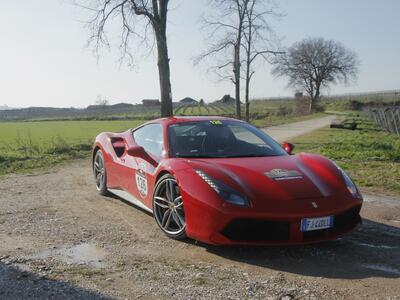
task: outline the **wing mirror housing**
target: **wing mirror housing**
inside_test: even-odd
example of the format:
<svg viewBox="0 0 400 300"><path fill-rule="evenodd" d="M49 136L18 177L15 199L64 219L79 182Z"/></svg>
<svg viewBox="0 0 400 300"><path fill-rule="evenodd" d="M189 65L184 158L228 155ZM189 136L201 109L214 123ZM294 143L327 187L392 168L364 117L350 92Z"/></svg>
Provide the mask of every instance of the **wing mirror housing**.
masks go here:
<svg viewBox="0 0 400 300"><path fill-rule="evenodd" d="M292 144L288 142L284 142L282 146L282 147L287 153L291 155L295 146Z"/></svg>
<svg viewBox="0 0 400 300"><path fill-rule="evenodd" d="M158 162L149 155L142 146L136 145L128 148L127 153L129 155L133 157L137 157L143 159L147 161L153 165L158 165Z"/></svg>

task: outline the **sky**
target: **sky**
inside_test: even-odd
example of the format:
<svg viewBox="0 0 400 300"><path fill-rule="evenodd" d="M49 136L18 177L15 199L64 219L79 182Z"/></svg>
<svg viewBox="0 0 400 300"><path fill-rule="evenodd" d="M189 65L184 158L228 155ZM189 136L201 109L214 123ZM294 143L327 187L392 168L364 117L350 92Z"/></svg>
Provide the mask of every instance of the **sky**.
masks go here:
<svg viewBox="0 0 400 300"><path fill-rule="evenodd" d="M0 106L5 105L12 107L47 106L60 107L85 107L96 102L97 97L106 98L112 104L121 102L138 103L145 98L159 98L158 72L154 53L146 56L141 51L137 56L133 67L119 63L120 53L117 42L105 49L98 58L87 45L89 32L84 23L89 17L88 12L74 5L72 0L25 0L21 1L3 1L0 13ZM358 54L361 64L358 80L348 85L333 86L324 93L333 94L400 89L400 0L276 0L280 10L286 16L272 22L277 35L281 37L283 46L288 46L307 37L322 37L339 41ZM193 66L193 58L204 50L205 36L199 21L200 16L208 11L207 0L171 0L168 27L168 36L173 100L179 100L187 96L208 101L219 99L225 94L234 94L234 88L230 82L218 82L214 76L206 72L206 67ZM270 76L271 65L259 62L252 85L251 98L279 97L293 95L294 90L287 88L287 79ZM118 27L110 26L108 33L113 42L117 36Z"/></svg>

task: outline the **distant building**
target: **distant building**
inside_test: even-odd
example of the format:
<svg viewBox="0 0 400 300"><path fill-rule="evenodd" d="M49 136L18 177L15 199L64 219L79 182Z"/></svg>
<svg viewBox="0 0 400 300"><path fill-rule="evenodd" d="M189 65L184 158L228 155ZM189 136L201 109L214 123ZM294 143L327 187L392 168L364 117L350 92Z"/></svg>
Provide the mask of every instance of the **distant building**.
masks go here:
<svg viewBox="0 0 400 300"><path fill-rule="evenodd" d="M86 109L87 111L92 112L97 112L101 111L102 112L106 111L112 113L121 113L132 110L135 107L131 104L127 103L116 103L118 104L110 105L89 105Z"/></svg>
<svg viewBox="0 0 400 300"><path fill-rule="evenodd" d="M302 98L303 97L303 93L301 92L296 92L295 94L295 98Z"/></svg>
<svg viewBox="0 0 400 300"><path fill-rule="evenodd" d="M143 105L146 106L153 106L160 105L160 101L157 99L143 99L142 102Z"/></svg>
<svg viewBox="0 0 400 300"><path fill-rule="evenodd" d="M214 101L217 103L229 104L233 104L237 102L236 101L235 98L231 97L228 93L227 95L225 95L219 100Z"/></svg>
<svg viewBox="0 0 400 300"><path fill-rule="evenodd" d="M186 97L179 101L182 104L198 104L199 102L194 99L189 97Z"/></svg>
<svg viewBox="0 0 400 300"><path fill-rule="evenodd" d="M122 110L127 109L132 109L134 106L132 104L126 103L118 103L114 105L111 105L111 108L114 109L118 109Z"/></svg>

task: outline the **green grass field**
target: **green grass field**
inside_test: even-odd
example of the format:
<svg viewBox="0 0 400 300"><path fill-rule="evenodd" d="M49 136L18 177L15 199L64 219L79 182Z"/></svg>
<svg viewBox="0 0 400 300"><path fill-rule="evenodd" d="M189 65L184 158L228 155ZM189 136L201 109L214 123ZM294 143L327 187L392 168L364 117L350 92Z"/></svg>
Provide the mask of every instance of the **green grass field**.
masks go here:
<svg viewBox="0 0 400 300"><path fill-rule="evenodd" d="M6 122L0 123L0 139L1 143L0 148L2 148L6 145L14 146L19 140L26 141L30 138L39 146L41 145L46 147L50 144L52 144L54 139L61 138L67 141L71 144L85 143L89 141L92 141L97 134L102 131L122 131L136 126L145 121L138 120L123 120L119 121L55 121L21 122Z"/></svg>
<svg viewBox="0 0 400 300"><path fill-rule="evenodd" d="M379 191L389 191L400 195L400 138L392 134L387 133L379 129L371 122L360 119L358 119L358 129L354 130L338 129L325 128L303 136L294 139L293 142L296 146L295 151L297 153L301 152L318 153L332 159L348 172L349 174L359 186Z"/></svg>
<svg viewBox="0 0 400 300"><path fill-rule="evenodd" d="M87 157L89 153L94 139L97 134L103 131L122 131L136 126L145 121L136 120L132 121L126 120L121 121L53 121L31 122L8 122L0 123L0 175L10 173L28 171L33 169L46 167L71 159Z"/></svg>

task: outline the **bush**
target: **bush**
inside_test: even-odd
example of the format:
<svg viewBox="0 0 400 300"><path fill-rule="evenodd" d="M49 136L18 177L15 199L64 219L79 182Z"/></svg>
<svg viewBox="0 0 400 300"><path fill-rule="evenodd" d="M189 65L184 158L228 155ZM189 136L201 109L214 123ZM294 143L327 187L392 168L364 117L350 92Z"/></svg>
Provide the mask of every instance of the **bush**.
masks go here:
<svg viewBox="0 0 400 300"><path fill-rule="evenodd" d="M314 105L313 113L314 112L324 112L325 110L325 106L320 103L318 103Z"/></svg>
<svg viewBox="0 0 400 300"><path fill-rule="evenodd" d="M309 114L309 99L306 97L296 98L294 112L297 115L305 115Z"/></svg>
<svg viewBox="0 0 400 300"><path fill-rule="evenodd" d="M278 109L276 113L277 116L287 116L293 113L293 110L289 107L282 105L281 104L278 108Z"/></svg>
<svg viewBox="0 0 400 300"><path fill-rule="evenodd" d="M258 112L253 112L255 113L250 113L250 119L255 120L259 120L264 119L269 117L271 113L269 112L260 113Z"/></svg>

